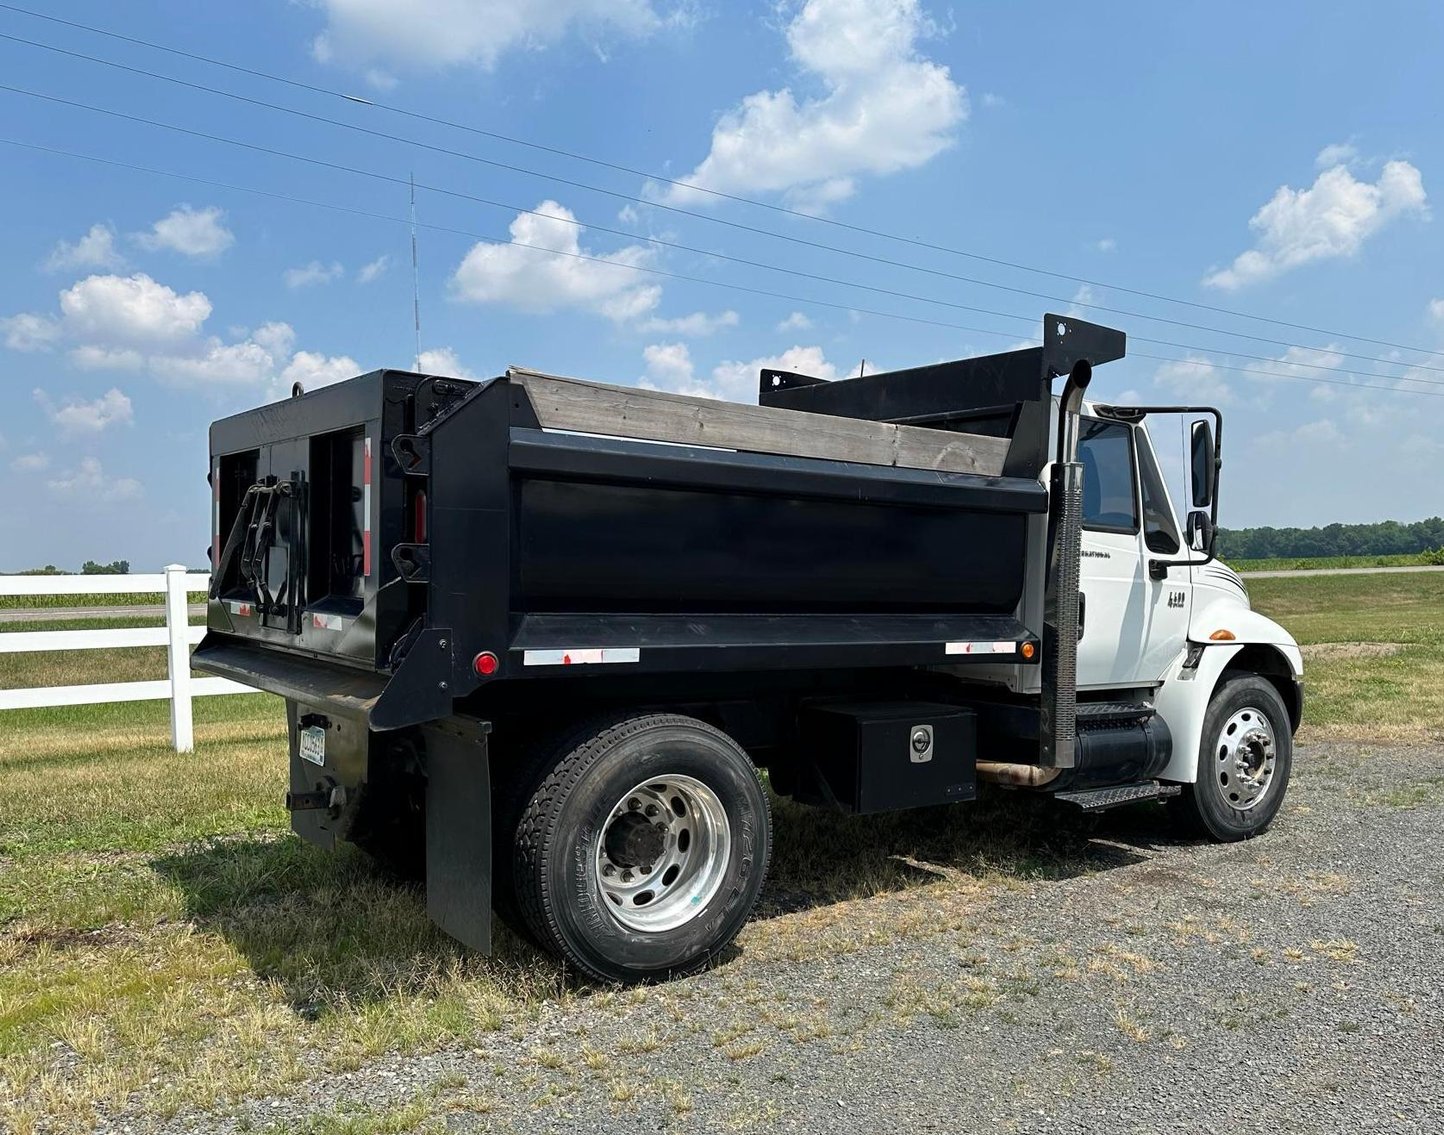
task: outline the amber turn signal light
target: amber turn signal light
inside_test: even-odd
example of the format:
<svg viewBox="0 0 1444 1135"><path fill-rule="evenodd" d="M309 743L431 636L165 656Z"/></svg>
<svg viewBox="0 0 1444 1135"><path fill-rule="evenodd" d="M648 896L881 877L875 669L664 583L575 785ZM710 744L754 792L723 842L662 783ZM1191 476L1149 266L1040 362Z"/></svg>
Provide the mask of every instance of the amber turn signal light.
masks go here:
<svg viewBox="0 0 1444 1135"><path fill-rule="evenodd" d="M1230 630L1224 629L1218 629L1211 633L1209 637L1211 641L1236 641L1236 634Z"/></svg>
<svg viewBox="0 0 1444 1135"><path fill-rule="evenodd" d="M1031 642L1024 642L1020 648L1020 652L1023 658L1030 661L1034 656L1036 652L1036 646Z"/></svg>

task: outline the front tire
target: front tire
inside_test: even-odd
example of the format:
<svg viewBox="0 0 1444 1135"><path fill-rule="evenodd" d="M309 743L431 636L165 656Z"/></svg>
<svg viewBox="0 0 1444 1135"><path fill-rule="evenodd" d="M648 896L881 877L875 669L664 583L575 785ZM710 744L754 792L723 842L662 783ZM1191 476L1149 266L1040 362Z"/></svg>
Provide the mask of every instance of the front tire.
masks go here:
<svg viewBox="0 0 1444 1135"><path fill-rule="evenodd" d="M628 983L663 979L700 969L733 939L752 912L763 882L771 847L770 806L757 771L745 752L725 734L694 718L650 713L581 730L549 756L549 769L521 813L516 829L513 879L518 913L535 940L593 979Z"/></svg>
<svg viewBox="0 0 1444 1135"><path fill-rule="evenodd" d="M1253 674L1226 673L1208 708L1202 727L1196 780L1174 802L1177 815L1192 832L1220 842L1234 842L1250 838L1266 830L1282 806L1292 767L1292 738L1290 717L1280 695L1270 682Z"/></svg>

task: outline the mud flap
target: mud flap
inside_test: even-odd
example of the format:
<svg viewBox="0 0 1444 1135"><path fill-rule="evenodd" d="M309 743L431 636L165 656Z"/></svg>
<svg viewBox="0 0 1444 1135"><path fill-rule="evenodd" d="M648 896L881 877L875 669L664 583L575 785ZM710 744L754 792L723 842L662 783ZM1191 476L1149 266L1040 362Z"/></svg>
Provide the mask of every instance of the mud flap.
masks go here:
<svg viewBox="0 0 1444 1135"><path fill-rule="evenodd" d="M490 723L453 717L423 727L427 779L425 812L427 914L441 929L468 947L485 953L491 949L491 860L492 850L488 742Z"/></svg>

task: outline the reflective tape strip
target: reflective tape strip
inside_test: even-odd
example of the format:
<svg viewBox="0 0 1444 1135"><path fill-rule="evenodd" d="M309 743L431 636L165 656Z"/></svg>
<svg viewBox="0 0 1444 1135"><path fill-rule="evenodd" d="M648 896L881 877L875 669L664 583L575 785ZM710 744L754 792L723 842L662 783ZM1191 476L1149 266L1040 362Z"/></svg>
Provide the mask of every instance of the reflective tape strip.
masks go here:
<svg viewBox="0 0 1444 1135"><path fill-rule="evenodd" d="M363 453L363 517L362 532L363 576L370 577L372 568L371 531L372 450L371 437L368 435L364 438Z"/></svg>
<svg viewBox="0 0 1444 1135"><path fill-rule="evenodd" d="M640 659L639 648L584 648L566 650L525 650L522 663L527 666L557 666L608 663L637 663Z"/></svg>
<svg viewBox="0 0 1444 1135"><path fill-rule="evenodd" d="M346 621L343 617L335 614L313 613L312 618L313 628L335 631L344 630Z"/></svg>
<svg viewBox="0 0 1444 1135"><path fill-rule="evenodd" d="M945 653L949 655L1001 654L1016 654L1019 645L1009 641L995 641L993 642L949 642L945 644Z"/></svg>

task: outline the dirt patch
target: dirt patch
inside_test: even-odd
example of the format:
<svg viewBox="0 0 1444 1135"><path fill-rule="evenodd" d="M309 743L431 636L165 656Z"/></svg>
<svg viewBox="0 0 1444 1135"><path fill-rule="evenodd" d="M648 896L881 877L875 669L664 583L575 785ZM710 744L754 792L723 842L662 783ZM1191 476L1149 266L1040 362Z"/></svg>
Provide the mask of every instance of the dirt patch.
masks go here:
<svg viewBox="0 0 1444 1135"><path fill-rule="evenodd" d="M1339 642L1304 645L1301 648L1305 660L1347 660L1390 656L1398 653L1404 649L1405 644L1384 642Z"/></svg>

